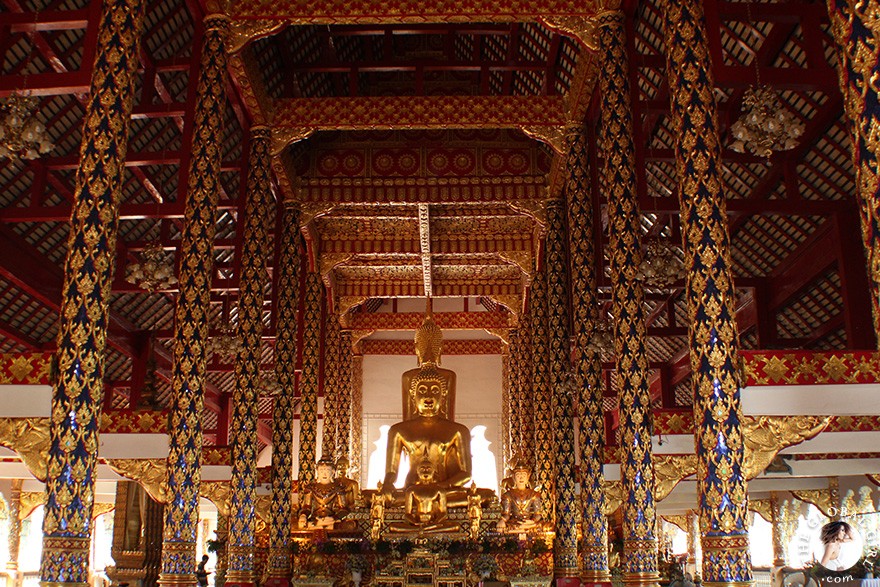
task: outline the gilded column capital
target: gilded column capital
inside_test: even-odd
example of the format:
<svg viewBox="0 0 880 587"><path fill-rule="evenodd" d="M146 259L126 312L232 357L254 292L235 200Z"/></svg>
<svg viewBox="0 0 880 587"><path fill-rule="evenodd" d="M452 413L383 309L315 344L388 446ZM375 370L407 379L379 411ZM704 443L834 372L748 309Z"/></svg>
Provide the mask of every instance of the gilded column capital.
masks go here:
<svg viewBox="0 0 880 587"><path fill-rule="evenodd" d="M205 16L203 22L206 31L216 31L226 35L229 33L231 19L227 14L219 13L212 13Z"/></svg>
<svg viewBox="0 0 880 587"><path fill-rule="evenodd" d="M251 140L254 141L266 141L271 140L273 135L271 127L267 125L255 125L250 128Z"/></svg>

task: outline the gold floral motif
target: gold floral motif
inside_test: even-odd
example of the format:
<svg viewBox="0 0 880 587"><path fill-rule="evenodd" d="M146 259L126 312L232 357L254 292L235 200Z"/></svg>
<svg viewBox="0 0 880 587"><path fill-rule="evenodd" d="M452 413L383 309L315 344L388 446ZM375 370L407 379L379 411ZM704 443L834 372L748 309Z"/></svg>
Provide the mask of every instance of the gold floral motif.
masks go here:
<svg viewBox="0 0 880 587"><path fill-rule="evenodd" d="M300 381L301 404L300 425L300 446L298 458L299 470L299 485L303 487L314 481L315 465L316 460L318 384L320 359L320 347L323 286L318 273L307 273L305 281L304 329L302 357L302 373Z"/></svg>
<svg viewBox="0 0 880 587"><path fill-rule="evenodd" d="M211 501L217 509L219 515L225 517L229 517L232 495L232 490L229 482L223 481L212 481L210 482L203 482L200 487L200 496Z"/></svg>
<svg viewBox="0 0 880 587"><path fill-rule="evenodd" d="M94 504L92 515L93 519L110 512L115 509L115 503L107 502L100 502Z"/></svg>
<svg viewBox="0 0 880 587"><path fill-rule="evenodd" d="M116 473L139 483L144 490L157 502L165 504L171 503L167 483L167 471L165 459L107 459L107 465Z"/></svg>
<svg viewBox="0 0 880 587"><path fill-rule="evenodd" d="M46 481L50 442L50 418L0 418L0 444L14 450L34 477L41 481Z"/></svg>
<svg viewBox="0 0 880 587"><path fill-rule="evenodd" d="M596 20L595 16L590 17L578 16L554 16L543 17L541 21L548 27L560 33L571 37L590 50L595 51L599 51L599 44L596 38Z"/></svg>

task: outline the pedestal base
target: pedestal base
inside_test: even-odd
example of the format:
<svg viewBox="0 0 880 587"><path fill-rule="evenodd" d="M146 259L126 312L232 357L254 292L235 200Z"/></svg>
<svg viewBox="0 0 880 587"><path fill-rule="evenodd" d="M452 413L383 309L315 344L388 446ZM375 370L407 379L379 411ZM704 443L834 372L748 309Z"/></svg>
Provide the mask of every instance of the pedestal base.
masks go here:
<svg viewBox="0 0 880 587"><path fill-rule="evenodd" d="M269 577L263 585L266 587L291 587L291 581L289 578L275 577Z"/></svg>
<svg viewBox="0 0 880 587"><path fill-rule="evenodd" d="M579 577L573 576L575 577L557 577L553 579L553 585L556 587L580 587L581 582Z"/></svg>

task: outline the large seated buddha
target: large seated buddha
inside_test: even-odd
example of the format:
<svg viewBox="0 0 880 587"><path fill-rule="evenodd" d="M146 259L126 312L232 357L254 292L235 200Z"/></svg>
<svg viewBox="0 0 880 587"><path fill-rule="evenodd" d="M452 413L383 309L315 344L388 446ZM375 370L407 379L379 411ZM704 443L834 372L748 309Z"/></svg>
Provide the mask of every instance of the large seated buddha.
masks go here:
<svg viewBox="0 0 880 587"><path fill-rule="evenodd" d="M471 482L472 472L470 445L470 429L452 420L454 397L455 373L438 367L442 346L442 333L433 321L429 305L425 320L415 335L416 353L420 364L419 368L404 373L402 380L403 420L393 425L389 431L386 458L386 469L382 492L389 504L401 505L405 491L419 483L418 465L427 461L433 468L432 483L443 489L447 506L467 505L466 485ZM412 467L407 475L403 492L394 492L403 453L407 455Z"/></svg>

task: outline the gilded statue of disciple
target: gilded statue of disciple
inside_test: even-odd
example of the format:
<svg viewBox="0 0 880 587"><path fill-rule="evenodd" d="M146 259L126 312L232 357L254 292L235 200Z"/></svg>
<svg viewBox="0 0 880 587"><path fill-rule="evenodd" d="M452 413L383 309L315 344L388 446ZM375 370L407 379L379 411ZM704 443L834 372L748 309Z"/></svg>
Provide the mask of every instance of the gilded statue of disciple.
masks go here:
<svg viewBox="0 0 880 587"><path fill-rule="evenodd" d="M334 483L340 498L340 502L346 513L353 509L360 498L360 494L359 483L355 480L348 477L349 461L346 457L340 457L336 462L335 479Z"/></svg>
<svg viewBox="0 0 880 587"><path fill-rule="evenodd" d="M300 529L320 529L329 530L338 529L339 522L348 512L344 505L337 486L334 482L334 463L328 458L324 457L317 463L315 481L307 486L302 496L300 505L298 525Z"/></svg>
<svg viewBox="0 0 880 587"><path fill-rule="evenodd" d="M502 515L497 524L497 531L502 532L520 534L538 531L544 529L545 524L542 520L543 514L543 507L540 493L530 487L531 468L521 459L514 463L513 472L513 487L503 493L501 499Z"/></svg>
<svg viewBox="0 0 880 587"><path fill-rule="evenodd" d="M435 467L429 458L423 458L415 469L418 479L414 484L408 486L405 492L405 522L389 524L389 530L393 532L409 532L428 533L451 532L459 530L459 524L447 519L447 496L448 488L438 483L435 478Z"/></svg>

